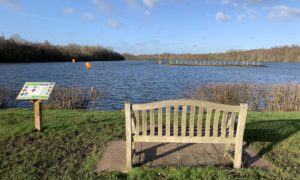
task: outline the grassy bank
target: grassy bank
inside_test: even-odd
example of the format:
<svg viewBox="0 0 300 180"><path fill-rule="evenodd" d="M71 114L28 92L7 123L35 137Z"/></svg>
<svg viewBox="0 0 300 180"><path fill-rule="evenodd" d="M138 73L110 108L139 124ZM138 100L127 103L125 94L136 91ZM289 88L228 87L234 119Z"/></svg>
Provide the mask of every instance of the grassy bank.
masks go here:
<svg viewBox="0 0 300 180"><path fill-rule="evenodd" d="M300 136L300 112L278 113L249 113L247 121L245 136L245 141L252 146L263 156L270 160L274 167L274 172L266 172L262 170L253 168L238 170L233 170L225 168L210 167L200 168L185 167L179 168L149 168L145 167L135 168L128 174L116 173L102 173L98 174L93 172L96 161L100 156L105 147L106 143L111 140L124 139L124 116L122 112L87 112L75 110L50 110L44 111L44 132L35 132L33 129L33 119L32 110L28 109L8 109L0 111L0 175L1 179L39 179L42 177L48 179L65 178L113 178L150 179L154 178L161 179L167 178L176 179L186 178L195 179L203 178L208 179L216 179L220 178L224 179L241 178L247 179L272 178L277 178L292 179L299 175L300 156L299 151L300 146L299 142Z"/></svg>

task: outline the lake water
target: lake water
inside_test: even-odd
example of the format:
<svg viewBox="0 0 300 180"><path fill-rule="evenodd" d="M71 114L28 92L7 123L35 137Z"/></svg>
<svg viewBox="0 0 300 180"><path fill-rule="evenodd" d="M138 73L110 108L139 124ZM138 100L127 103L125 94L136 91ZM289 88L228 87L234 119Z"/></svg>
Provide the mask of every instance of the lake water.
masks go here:
<svg viewBox="0 0 300 180"><path fill-rule="evenodd" d="M13 91L19 91L25 82L32 81L43 81L56 82L56 85L67 86L96 87L104 92L105 96L101 99L97 108L101 110L115 110L123 108L124 102L129 101L135 103L140 103L191 96L193 88L205 84L222 83L226 82L231 83L252 83L267 84L290 83L300 83L300 63L266 63L267 67L211 67L189 66L171 66L151 61L120 61L116 62L92 62L92 68L89 70L85 69L84 62L79 62L74 64L62 62L60 63L37 63L15 64L0 64L0 85L5 87ZM25 102L18 106L31 107L31 103Z"/></svg>

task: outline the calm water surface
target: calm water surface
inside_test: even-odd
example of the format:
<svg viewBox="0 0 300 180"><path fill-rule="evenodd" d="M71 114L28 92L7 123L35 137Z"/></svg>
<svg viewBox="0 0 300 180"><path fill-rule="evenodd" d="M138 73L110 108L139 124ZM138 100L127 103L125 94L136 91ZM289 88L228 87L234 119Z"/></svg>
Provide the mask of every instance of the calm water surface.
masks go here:
<svg viewBox="0 0 300 180"><path fill-rule="evenodd" d="M181 98L191 95L193 88L204 84L223 83L223 82L236 83L240 82L245 83L274 84L283 83L300 83L300 63L268 63L266 67L213 67L179 66L171 66L164 64L161 65L156 62L150 61L120 61L118 62L92 62L93 67L89 70L85 70L84 62L73 63L37 63L15 64L0 64L0 85L8 88L13 91L19 91L25 82L30 81L45 81L56 82L56 85L67 86L96 87L105 92L105 96L100 101L97 109L104 110L114 110L123 108L124 102L129 101L136 103L140 103L175 98ZM26 102L19 105L25 107L30 107L30 103Z"/></svg>

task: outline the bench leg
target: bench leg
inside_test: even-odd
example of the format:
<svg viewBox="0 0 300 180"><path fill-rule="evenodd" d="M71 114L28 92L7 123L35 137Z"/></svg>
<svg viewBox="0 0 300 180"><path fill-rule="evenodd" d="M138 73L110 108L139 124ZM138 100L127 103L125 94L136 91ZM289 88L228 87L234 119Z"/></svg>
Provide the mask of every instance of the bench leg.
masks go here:
<svg viewBox="0 0 300 180"><path fill-rule="evenodd" d="M136 143L134 142L132 142L132 148L133 156L136 152Z"/></svg>
<svg viewBox="0 0 300 180"><path fill-rule="evenodd" d="M126 170L129 171L132 167L132 154L133 156L132 150L132 146L133 142L132 144L131 140L126 140Z"/></svg>
<svg viewBox="0 0 300 180"><path fill-rule="evenodd" d="M235 146L234 162L234 168L241 168L242 158L242 148L243 144L241 143L236 143Z"/></svg>
<svg viewBox="0 0 300 180"><path fill-rule="evenodd" d="M125 103L125 118L126 136L126 170L129 171L132 167L132 145L133 141L132 136L132 119L131 114L132 116L131 109L131 104L129 103Z"/></svg>
<svg viewBox="0 0 300 180"><path fill-rule="evenodd" d="M228 152L230 155L231 144L225 144L225 149L224 156L228 156L227 155Z"/></svg>

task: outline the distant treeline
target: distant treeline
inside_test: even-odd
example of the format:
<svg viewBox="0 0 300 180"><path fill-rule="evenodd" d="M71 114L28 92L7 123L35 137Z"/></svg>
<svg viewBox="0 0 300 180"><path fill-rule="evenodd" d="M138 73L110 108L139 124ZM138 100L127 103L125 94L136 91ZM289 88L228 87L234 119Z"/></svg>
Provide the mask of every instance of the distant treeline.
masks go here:
<svg viewBox="0 0 300 180"><path fill-rule="evenodd" d="M137 56L129 54L123 54L124 57L129 60L216 60L233 61L231 60L240 61L272 61L283 62L281 61L288 62L300 62L300 46L296 45L286 46L275 47L268 49L264 49L242 50L230 50L224 53L220 53L198 54L174 54L168 53L149 55L137 55Z"/></svg>
<svg viewBox="0 0 300 180"><path fill-rule="evenodd" d="M35 43L24 40L18 36L16 36L6 39L2 36L0 36L0 63L8 62L12 63L17 62L51 62L70 61L74 58L78 61L94 61L99 60L103 61L110 60L124 60L125 58L120 54L109 49L98 46L80 46L75 44L71 44L64 46L51 45L47 40L43 43Z"/></svg>

